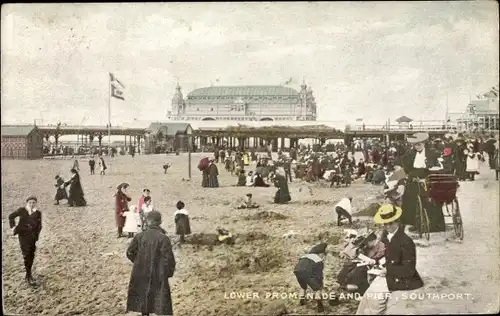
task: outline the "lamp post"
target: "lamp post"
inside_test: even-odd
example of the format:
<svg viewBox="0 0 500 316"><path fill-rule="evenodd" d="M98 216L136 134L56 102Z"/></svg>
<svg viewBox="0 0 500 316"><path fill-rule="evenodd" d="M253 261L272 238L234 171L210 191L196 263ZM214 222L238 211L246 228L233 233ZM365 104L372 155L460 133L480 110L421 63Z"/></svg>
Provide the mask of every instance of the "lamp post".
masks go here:
<svg viewBox="0 0 500 316"><path fill-rule="evenodd" d="M191 163L192 139L192 130L191 126L188 126L187 130L188 142L188 176L191 181Z"/></svg>

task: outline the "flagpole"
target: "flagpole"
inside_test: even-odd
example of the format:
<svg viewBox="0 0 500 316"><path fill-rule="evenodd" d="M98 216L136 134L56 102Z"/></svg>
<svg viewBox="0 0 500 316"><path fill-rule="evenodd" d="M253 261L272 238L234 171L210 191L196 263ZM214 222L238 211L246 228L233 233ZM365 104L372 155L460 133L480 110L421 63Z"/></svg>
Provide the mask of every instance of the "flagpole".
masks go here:
<svg viewBox="0 0 500 316"><path fill-rule="evenodd" d="M111 134L111 79L109 76L109 84L108 103L108 154L110 154L111 148L111 138L110 140Z"/></svg>

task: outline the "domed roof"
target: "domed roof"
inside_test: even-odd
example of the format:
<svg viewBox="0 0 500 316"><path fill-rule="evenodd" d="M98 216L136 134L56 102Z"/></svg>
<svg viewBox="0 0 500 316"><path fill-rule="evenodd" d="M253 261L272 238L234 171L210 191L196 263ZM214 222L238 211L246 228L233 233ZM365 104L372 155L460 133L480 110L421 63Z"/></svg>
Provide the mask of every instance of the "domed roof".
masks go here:
<svg viewBox="0 0 500 316"><path fill-rule="evenodd" d="M200 88L188 93L187 97L197 97L220 96L297 96L298 92L292 88L281 86L214 86L210 87Z"/></svg>

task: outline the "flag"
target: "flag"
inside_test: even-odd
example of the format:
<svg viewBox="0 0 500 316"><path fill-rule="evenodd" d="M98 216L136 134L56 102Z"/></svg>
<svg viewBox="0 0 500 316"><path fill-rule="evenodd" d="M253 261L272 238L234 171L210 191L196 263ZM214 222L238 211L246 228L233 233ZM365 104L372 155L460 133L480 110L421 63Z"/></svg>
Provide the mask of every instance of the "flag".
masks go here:
<svg viewBox="0 0 500 316"><path fill-rule="evenodd" d="M363 118L358 118L357 117L356 122L362 122L363 120Z"/></svg>
<svg viewBox="0 0 500 316"><path fill-rule="evenodd" d="M124 86L112 73L109 73L110 77L111 92L111 96L118 99L124 100L123 92Z"/></svg>
<svg viewBox="0 0 500 316"><path fill-rule="evenodd" d="M284 84L284 85L288 85L292 83L293 82L293 78L291 76Z"/></svg>

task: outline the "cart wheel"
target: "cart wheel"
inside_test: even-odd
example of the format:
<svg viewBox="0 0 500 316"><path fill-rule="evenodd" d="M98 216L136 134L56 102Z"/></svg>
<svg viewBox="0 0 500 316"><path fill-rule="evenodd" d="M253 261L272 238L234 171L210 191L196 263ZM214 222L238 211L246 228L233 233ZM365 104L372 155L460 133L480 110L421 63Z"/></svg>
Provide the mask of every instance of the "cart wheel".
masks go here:
<svg viewBox="0 0 500 316"><path fill-rule="evenodd" d="M463 240L464 236L463 222L462 221L458 200L455 198L452 202L452 217L454 228L455 234L458 239Z"/></svg>
<svg viewBox="0 0 500 316"><path fill-rule="evenodd" d="M427 213L426 209L424 208L420 197L417 197L417 213L416 215L417 217L416 220L420 239L424 235L427 241L431 240L430 239L430 222Z"/></svg>

